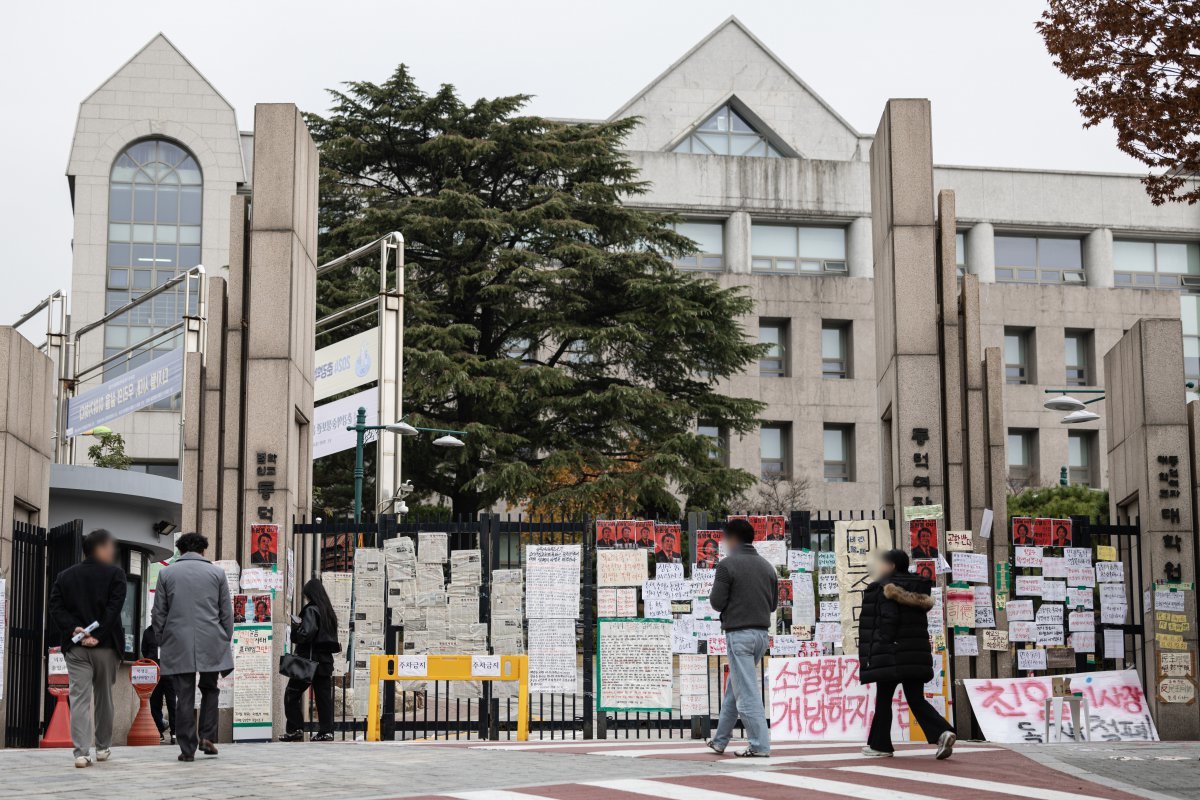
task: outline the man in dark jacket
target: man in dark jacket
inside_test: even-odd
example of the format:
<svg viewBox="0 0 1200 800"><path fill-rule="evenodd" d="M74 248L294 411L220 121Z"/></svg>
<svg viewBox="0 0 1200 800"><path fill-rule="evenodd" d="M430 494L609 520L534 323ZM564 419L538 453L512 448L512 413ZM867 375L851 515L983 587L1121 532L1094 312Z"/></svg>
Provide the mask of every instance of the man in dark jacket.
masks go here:
<svg viewBox="0 0 1200 800"><path fill-rule="evenodd" d="M893 698L897 687L902 687L908 705L930 744L938 744L937 759L945 759L951 755L956 738L950 725L925 698L923 686L933 678L932 657L929 641L927 614L933 607L930 580L908 572L910 559L903 550L891 550L881 556L874 566L874 579L865 589L859 620L859 658L861 683L877 683L876 706L864 755L878 757L891 757L894 752L890 737Z"/></svg>
<svg viewBox="0 0 1200 800"><path fill-rule="evenodd" d="M166 731L170 729L170 743L175 744L175 726L174 717L175 695L171 679L160 671L159 680L149 699L149 704L151 715L160 734L160 739L166 743ZM141 648L142 658L159 662L159 648L153 625L149 625L142 634ZM164 703L169 714L165 721L163 711Z"/></svg>
<svg viewBox="0 0 1200 800"><path fill-rule="evenodd" d="M718 562L709 600L714 610L718 611L726 640L730 673L716 733L708 743L709 748L722 754L731 738L737 719L741 717L750 746L736 754L741 757L767 757L770 751L770 735L761 698L761 685L758 668L768 649L769 629L778 601L778 578L774 567L759 555L753 544L755 531L745 518L726 521L722 532L728 555Z"/></svg>
<svg viewBox="0 0 1200 800"><path fill-rule="evenodd" d="M121 616L126 594L126 576L121 568L115 565L117 550L115 538L107 530L99 529L85 535L82 544L84 560L60 573L55 580L49 597L49 616L57 632L68 671L71 732L76 768L90 767L89 753L94 739L97 762L108 760L111 754L113 715L112 689L125 645ZM88 632L84 631L94 623L98 626Z"/></svg>

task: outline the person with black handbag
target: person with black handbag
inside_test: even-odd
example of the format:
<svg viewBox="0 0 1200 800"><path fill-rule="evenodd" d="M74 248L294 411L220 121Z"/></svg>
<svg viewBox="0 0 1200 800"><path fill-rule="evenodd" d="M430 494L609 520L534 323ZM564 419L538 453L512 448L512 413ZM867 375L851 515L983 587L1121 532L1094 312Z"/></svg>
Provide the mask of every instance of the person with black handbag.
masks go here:
<svg viewBox="0 0 1200 800"><path fill-rule="evenodd" d="M300 616L292 619L291 639L294 653L282 655L280 662L280 673L289 678L284 697L284 706L287 732L278 739L283 742L299 742L304 740L302 701L310 685L314 693L318 719L318 733L310 739L314 742L333 741L333 655L341 650L337 637L337 619L328 595L319 579L312 578L303 586L302 593L304 604Z"/></svg>

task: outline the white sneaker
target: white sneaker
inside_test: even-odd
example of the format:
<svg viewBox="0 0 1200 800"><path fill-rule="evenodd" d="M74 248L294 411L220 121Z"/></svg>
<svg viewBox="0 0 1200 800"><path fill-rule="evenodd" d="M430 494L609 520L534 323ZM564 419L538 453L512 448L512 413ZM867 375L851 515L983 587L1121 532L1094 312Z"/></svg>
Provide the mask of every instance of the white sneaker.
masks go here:
<svg viewBox="0 0 1200 800"><path fill-rule="evenodd" d="M96 752L96 762L102 762L107 761L111 756L111 749L107 749L99 750L99 748Z"/></svg>
<svg viewBox="0 0 1200 800"><path fill-rule="evenodd" d="M90 766L91 762L88 757L84 756L74 758L74 764L76 768L85 768Z"/></svg>
<svg viewBox="0 0 1200 800"><path fill-rule="evenodd" d="M882 758L889 757L893 757L893 753L875 750L868 746L861 749L861 755L869 757L878 757Z"/></svg>
<svg viewBox="0 0 1200 800"><path fill-rule="evenodd" d="M939 760L943 760L950 757L952 754L953 747L956 742L956 734L951 731L945 731L939 738L938 743L938 747L935 758Z"/></svg>

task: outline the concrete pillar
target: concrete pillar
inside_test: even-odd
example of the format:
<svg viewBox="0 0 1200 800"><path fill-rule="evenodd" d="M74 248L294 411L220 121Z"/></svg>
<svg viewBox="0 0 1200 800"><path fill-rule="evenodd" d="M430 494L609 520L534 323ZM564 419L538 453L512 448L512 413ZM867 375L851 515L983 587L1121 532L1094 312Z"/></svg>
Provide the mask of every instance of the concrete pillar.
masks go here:
<svg viewBox="0 0 1200 800"><path fill-rule="evenodd" d="M1114 284L1113 263L1113 238L1111 229L1101 228L1092 231L1084 238L1082 248L1082 258L1088 286L1094 288L1112 288Z"/></svg>
<svg viewBox="0 0 1200 800"><path fill-rule="evenodd" d="M751 231L752 221L749 212L738 211L731 214L724 225L724 256L727 271L735 273L747 274L751 273Z"/></svg>
<svg viewBox="0 0 1200 800"><path fill-rule="evenodd" d="M853 220L847 229L846 238L848 269L850 277L872 278L874 274L873 267L872 228L871 217L861 217Z"/></svg>
<svg viewBox="0 0 1200 800"><path fill-rule="evenodd" d="M970 526L964 465L965 446L963 409L965 400L963 374L962 342L956 250L956 213L955 196L953 190L941 190L937 197L937 273L939 316L942 355L943 402L945 418L943 457L946 465L945 521L948 529L961 530Z"/></svg>
<svg viewBox="0 0 1200 800"><path fill-rule="evenodd" d="M1108 449L1110 516L1140 518L1139 569L1148 589L1153 582L1195 582L1196 576L1192 497L1192 470L1183 368L1182 329L1179 320L1141 318L1105 356L1106 417L1109 425ZM1182 649L1169 639L1159 642L1156 635L1164 612L1144 607L1145 635L1137 661L1149 687L1148 703L1162 740L1188 740L1200 737L1200 704L1164 703L1158 696L1160 655L1190 653L1194 663L1197 648L1196 591L1184 591L1185 619L1190 622L1186 631L1164 626L1163 630L1182 637ZM1143 598L1133 597L1134 611Z"/></svg>
<svg viewBox="0 0 1200 800"><path fill-rule="evenodd" d="M995 283L995 275L994 229L991 223L980 222L968 229L964 235L965 251L967 271L972 274L977 276L981 283Z"/></svg>

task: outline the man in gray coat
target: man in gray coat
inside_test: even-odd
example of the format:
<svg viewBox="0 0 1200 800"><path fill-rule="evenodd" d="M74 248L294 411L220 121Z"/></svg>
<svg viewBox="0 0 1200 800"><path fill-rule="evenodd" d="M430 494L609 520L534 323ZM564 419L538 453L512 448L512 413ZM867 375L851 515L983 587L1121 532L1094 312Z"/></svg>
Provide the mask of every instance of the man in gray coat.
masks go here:
<svg viewBox="0 0 1200 800"><path fill-rule="evenodd" d="M179 761L192 762L197 748L209 755L217 755L218 694L217 675L227 675L234 669L231 645L233 633L232 603L224 571L204 558L209 542L200 533L186 533L175 543L181 557L159 573L152 613L152 624L160 646L160 671L171 679L175 690L176 706L173 712L176 723L176 736L181 749ZM197 672L201 697L198 741L194 709Z"/></svg>

